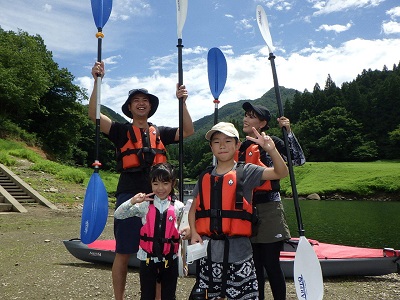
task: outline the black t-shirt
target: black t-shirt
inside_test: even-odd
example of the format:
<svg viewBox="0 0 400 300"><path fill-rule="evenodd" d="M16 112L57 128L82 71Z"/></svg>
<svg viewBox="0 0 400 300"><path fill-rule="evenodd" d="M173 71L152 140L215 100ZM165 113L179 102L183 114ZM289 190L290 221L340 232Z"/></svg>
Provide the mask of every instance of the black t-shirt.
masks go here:
<svg viewBox="0 0 400 300"><path fill-rule="evenodd" d="M139 171L137 172L122 172L120 176L116 192L116 196L120 193L131 193L135 194L140 192L151 193L151 186L149 182L148 174L144 171ZM123 123L114 122L111 127L108 137L110 141L114 144L117 149L121 149L121 147L125 145L128 140L127 136L127 132L131 124L127 123L123 124ZM172 127L159 126L158 129L160 134L160 138L163 144L165 145L176 143L175 138L176 132L178 128Z"/></svg>

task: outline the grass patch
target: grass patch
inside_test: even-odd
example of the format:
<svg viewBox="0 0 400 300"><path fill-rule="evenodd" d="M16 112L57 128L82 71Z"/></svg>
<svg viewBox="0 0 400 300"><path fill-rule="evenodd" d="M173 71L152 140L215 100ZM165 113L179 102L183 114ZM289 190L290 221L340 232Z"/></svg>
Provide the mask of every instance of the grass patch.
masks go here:
<svg viewBox="0 0 400 300"><path fill-rule="evenodd" d="M61 180L62 180L79 184L83 184L87 177L87 174L83 171L79 169L69 167L65 167L67 168L64 168L58 172L57 171L56 177Z"/></svg>
<svg viewBox="0 0 400 300"><path fill-rule="evenodd" d="M307 195L311 193L328 194L339 192L350 193L361 195L369 195L381 192L391 193L400 192L400 161L377 161L375 162L309 162L302 166L294 168L297 190L299 195ZM291 190L289 176L281 181L281 187L284 194L291 195Z"/></svg>

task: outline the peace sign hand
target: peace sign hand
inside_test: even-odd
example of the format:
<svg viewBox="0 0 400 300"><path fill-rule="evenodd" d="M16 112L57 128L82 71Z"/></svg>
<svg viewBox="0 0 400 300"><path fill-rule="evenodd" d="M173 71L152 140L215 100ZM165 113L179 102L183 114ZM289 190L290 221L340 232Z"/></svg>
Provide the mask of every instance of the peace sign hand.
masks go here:
<svg viewBox="0 0 400 300"><path fill-rule="evenodd" d="M263 132L260 134L253 126L252 129L256 137L246 136L246 140L247 139L261 146L264 150L268 152L275 149L275 145L273 141L270 136L267 135Z"/></svg>
<svg viewBox="0 0 400 300"><path fill-rule="evenodd" d="M132 197L131 200L131 204L133 205L137 203L140 203L146 201L152 201L155 199L151 198L149 198L155 194L153 193L146 194L144 193L139 193Z"/></svg>

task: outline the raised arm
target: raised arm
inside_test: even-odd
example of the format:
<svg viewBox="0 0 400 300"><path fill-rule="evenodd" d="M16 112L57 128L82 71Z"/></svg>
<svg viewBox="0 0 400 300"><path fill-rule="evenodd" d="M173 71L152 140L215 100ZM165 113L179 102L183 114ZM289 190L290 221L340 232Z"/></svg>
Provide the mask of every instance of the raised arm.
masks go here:
<svg viewBox="0 0 400 300"><path fill-rule="evenodd" d="M178 99L182 99L183 103L183 138L185 138L193 134L194 132L194 128L192 120L187 108L186 104L187 96L188 98L188 93L184 85L179 86L177 83L176 88L177 88L176 92L176 96ZM179 141L179 129L178 129L175 137L175 141Z"/></svg>
<svg viewBox="0 0 400 300"><path fill-rule="evenodd" d="M290 121L289 119L283 116L279 118L277 118L277 120L280 127L280 128L285 127L287 131L288 135L288 140L291 156L293 166L300 166L304 164L305 164L306 160L304 153L293 131L291 130Z"/></svg>
<svg viewBox="0 0 400 300"><path fill-rule="evenodd" d="M89 103L88 114L90 119L94 122L96 122L96 116L97 94L97 84L101 83L99 80L104 77L105 72L104 63L105 62L96 62L92 69L91 73L94 79L94 85L92 93L90 97ZM108 135L112 124L112 120L106 116L100 113L100 131ZM100 74L100 77L98 77L98 74Z"/></svg>

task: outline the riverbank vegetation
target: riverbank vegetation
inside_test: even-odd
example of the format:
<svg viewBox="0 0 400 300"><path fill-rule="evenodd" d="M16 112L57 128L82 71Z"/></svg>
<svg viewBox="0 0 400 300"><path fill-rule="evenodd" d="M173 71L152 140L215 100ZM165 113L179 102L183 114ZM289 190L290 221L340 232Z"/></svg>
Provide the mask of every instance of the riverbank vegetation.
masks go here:
<svg viewBox="0 0 400 300"><path fill-rule="evenodd" d="M350 195L358 199L379 199L400 201L400 161L376 161L374 162L343 162L339 163L327 162L308 162L303 166L294 168L295 173L297 190L300 197L304 197L315 192L324 198L341 197ZM92 168L70 166L48 160L40 149L30 147L23 143L0 139L0 163L6 165L41 193L44 189L43 184L48 188L52 186L55 188L68 185L63 189L67 194L62 195L55 193L46 193L46 198L55 203L63 202L67 203L82 202L84 190L93 172ZM112 202L113 201L119 175L111 171L101 170L100 174ZM287 197L291 197L291 190L290 181L288 177L281 181L282 194ZM75 191L77 185L82 192L69 195L68 190Z"/></svg>
<svg viewBox="0 0 400 300"><path fill-rule="evenodd" d="M87 92L74 84L74 77L67 69L61 68L53 61L52 53L46 49L43 39L39 36L32 36L22 31L17 32L5 31L0 28L0 74L2 81L0 88L0 138L24 141L30 145L40 147L50 160L60 162L65 165L90 167L95 159L95 126L87 116L87 106L83 104L88 98ZM291 121L292 128L300 142L308 162L367 162L400 159L400 65L393 61L393 66L382 66L382 70L360 70L360 74L353 81L337 86L328 73L324 88L316 84L312 91L305 90L301 92L290 88L280 87L285 114ZM184 141L184 178L196 178L213 159L203 133L213 126L214 116L210 114L194 122L195 134ZM272 117L269 126L268 134L282 136L281 132L276 123L277 107L274 90L270 89L258 99L241 100L221 106L218 113L219 121L233 122L240 132L243 116L242 104L245 100L264 105L270 109ZM115 166L115 150L110 142L104 135L100 135L100 146L98 158L102 164L102 170L113 170ZM169 145L168 150L168 159L178 167L178 145ZM127 122L124 117L104 106L100 109L114 121ZM385 184L380 179L377 188ZM27 68L35 72L26 72Z"/></svg>

